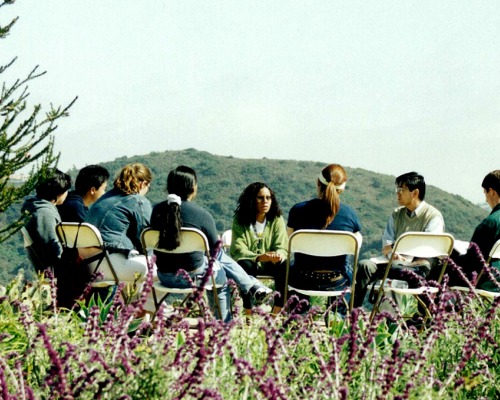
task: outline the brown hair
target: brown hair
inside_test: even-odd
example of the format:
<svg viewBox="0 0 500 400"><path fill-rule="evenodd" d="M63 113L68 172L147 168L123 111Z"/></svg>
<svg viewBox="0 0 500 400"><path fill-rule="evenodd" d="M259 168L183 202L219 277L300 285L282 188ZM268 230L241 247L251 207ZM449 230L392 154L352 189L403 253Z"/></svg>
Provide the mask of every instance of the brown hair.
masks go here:
<svg viewBox="0 0 500 400"><path fill-rule="evenodd" d="M322 201L325 218L323 229L325 229L334 219L340 207L340 200L339 193L344 189L339 189L338 187L347 181L347 174L344 168L337 164L331 164L325 167L324 167L320 174L328 184L322 183L319 177L317 181L318 187L318 196Z"/></svg>
<svg viewBox="0 0 500 400"><path fill-rule="evenodd" d="M499 196L500 194L500 170L494 170L486 175L483 180L482 185L482 186L487 192L490 188L493 189Z"/></svg>
<svg viewBox="0 0 500 400"><path fill-rule="evenodd" d="M114 188L115 188L126 194L135 194L139 193L140 189L141 182L151 183L152 179L152 173L150 169L144 165L140 163L133 163L125 166L121 170L116 177L114 181Z"/></svg>

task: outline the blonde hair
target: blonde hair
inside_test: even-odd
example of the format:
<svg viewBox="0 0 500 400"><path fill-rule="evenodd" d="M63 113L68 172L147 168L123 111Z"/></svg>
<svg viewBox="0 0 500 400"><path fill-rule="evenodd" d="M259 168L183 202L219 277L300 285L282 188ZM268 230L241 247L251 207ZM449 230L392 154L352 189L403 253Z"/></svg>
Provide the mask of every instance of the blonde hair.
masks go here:
<svg viewBox="0 0 500 400"><path fill-rule="evenodd" d="M325 215L325 222L322 229L324 229L333 221L340 207L340 200L338 187L347 181L347 174L344 168L337 164L330 164L321 170L321 175L328 184L324 184L318 178L318 191L319 197L322 201Z"/></svg>
<svg viewBox="0 0 500 400"><path fill-rule="evenodd" d="M152 173L150 169L143 164L139 163L133 163L125 166L121 170L117 175L114 181L114 188L115 188L126 194L135 194L139 193L141 184L143 182L150 183L152 180Z"/></svg>

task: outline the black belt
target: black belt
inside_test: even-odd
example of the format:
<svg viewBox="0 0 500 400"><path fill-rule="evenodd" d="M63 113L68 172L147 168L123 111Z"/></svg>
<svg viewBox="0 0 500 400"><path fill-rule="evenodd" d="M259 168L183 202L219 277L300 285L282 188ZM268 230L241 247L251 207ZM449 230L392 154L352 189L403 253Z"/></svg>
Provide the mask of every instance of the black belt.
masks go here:
<svg viewBox="0 0 500 400"><path fill-rule="evenodd" d="M300 274L305 278L316 281L321 282L337 282L345 278L341 272L337 271L301 271Z"/></svg>

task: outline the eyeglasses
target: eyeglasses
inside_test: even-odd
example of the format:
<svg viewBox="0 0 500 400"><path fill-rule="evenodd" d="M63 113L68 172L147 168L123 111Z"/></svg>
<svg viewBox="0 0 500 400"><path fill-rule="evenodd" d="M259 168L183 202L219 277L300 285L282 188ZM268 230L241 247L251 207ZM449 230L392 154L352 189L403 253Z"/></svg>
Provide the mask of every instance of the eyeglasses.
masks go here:
<svg viewBox="0 0 500 400"><path fill-rule="evenodd" d="M398 187L396 188L395 189L395 193L397 193L397 194L402 192L405 191L411 191L408 188Z"/></svg>
<svg viewBox="0 0 500 400"><path fill-rule="evenodd" d="M272 199L272 197L270 196L258 196L256 197L257 201L271 201Z"/></svg>

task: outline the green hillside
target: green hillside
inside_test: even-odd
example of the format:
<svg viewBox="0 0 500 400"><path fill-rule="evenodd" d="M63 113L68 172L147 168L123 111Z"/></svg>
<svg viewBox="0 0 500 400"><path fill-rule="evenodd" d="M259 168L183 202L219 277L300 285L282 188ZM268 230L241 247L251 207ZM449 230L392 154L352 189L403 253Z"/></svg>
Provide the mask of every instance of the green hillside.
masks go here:
<svg viewBox="0 0 500 400"><path fill-rule="evenodd" d="M219 232L230 229L234 209L239 195L248 184L255 181L263 181L270 185L275 191L286 218L289 210L295 203L314 197L316 188L315 178L325 163L308 161L257 159L243 159L219 156L193 149L179 151L154 152L147 155L119 158L113 161L102 163L113 175L124 165L131 162L142 162L151 168L154 174L154 178L148 198L154 203L161 201L166 197L165 187L167 175L171 169L181 164L190 166L197 171L199 178L199 191L195 201L200 205L210 210L215 218ZM369 171L345 166L349 177L346 190L341 197L342 201L350 205L357 211L363 226L363 238L362 257L378 254L380 247L380 239L390 213L397 205L396 196L394 192L394 176L379 174ZM466 240L470 238L475 227L489 212L459 196L450 194L430 185L427 191L426 200L443 212L447 231L459 239ZM0 284L6 282L21 268L30 269L23 251L20 234L3 243L0 258ZM0 216L7 219L18 213L19 206ZM70 173L74 178L78 171L71 169Z"/></svg>

